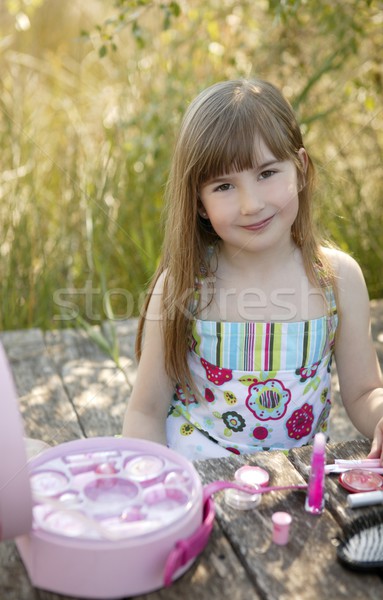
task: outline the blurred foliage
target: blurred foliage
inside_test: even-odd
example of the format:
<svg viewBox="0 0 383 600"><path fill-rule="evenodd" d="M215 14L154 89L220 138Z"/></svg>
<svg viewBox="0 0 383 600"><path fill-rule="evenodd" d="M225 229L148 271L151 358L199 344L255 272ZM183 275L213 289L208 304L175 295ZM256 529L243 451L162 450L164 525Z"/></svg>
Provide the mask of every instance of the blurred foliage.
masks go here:
<svg viewBox="0 0 383 600"><path fill-rule="evenodd" d="M229 78L259 76L279 86L298 112L307 147L318 167L317 213L325 234L358 259L364 271L371 297L383 297L383 249L380 239L383 223L381 206L383 137L382 119L383 73L381 61L383 41L383 3L376 0L241 0L181 0L177 2L140 0L70 0L6 0L0 6L0 129L1 151L0 192L0 241L1 329L71 325L84 318L93 323L113 314L122 318L138 313L144 288L157 263L161 245L163 193L175 135L186 105L200 90L216 81Z"/></svg>

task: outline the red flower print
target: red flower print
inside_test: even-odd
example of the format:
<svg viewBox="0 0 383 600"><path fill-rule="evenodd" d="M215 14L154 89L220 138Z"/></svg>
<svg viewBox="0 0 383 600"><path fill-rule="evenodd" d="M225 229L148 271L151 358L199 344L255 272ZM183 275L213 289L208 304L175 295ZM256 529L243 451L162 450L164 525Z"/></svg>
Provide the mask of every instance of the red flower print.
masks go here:
<svg viewBox="0 0 383 600"><path fill-rule="evenodd" d="M204 397L207 402L212 402L215 400L215 396L213 391L210 388L206 387L205 388Z"/></svg>
<svg viewBox="0 0 383 600"><path fill-rule="evenodd" d="M226 451L227 450L235 454L240 455L240 451L236 448L230 447L226 447Z"/></svg>
<svg viewBox="0 0 383 600"><path fill-rule="evenodd" d="M317 372L318 367L320 363L320 361L317 362L312 364L308 366L302 367L296 370L296 375L300 375L300 380L303 384L306 380L315 376Z"/></svg>
<svg viewBox="0 0 383 600"><path fill-rule="evenodd" d="M216 385L222 385L226 382L232 379L232 372L230 369L222 368L212 364L205 360L206 359L201 358L201 363L204 368L206 372L207 379Z"/></svg>
<svg viewBox="0 0 383 600"><path fill-rule="evenodd" d="M263 426L257 426L253 431L253 435L255 439L259 440L263 440L267 438L268 434L269 433L267 428Z"/></svg>
<svg viewBox="0 0 383 600"><path fill-rule="evenodd" d="M256 418L262 421L281 419L286 413L288 405L291 399L291 392L283 385L282 381L275 379L268 379L266 380L249 386L249 392L247 397L245 403L249 410L254 414Z"/></svg>
<svg viewBox="0 0 383 600"><path fill-rule="evenodd" d="M300 408L294 411L291 417L287 420L286 425L288 432L288 436L293 439L299 440L303 437L305 437L309 435L312 429L312 426L314 419L312 406L306 403Z"/></svg>

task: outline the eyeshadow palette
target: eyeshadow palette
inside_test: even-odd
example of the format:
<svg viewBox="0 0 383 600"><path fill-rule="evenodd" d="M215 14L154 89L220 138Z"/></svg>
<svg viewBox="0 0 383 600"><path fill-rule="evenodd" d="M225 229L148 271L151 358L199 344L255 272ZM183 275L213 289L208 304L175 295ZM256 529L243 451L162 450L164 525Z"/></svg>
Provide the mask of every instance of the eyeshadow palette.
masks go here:
<svg viewBox="0 0 383 600"><path fill-rule="evenodd" d="M27 462L22 422L13 378L4 350L0 344L1 419L0 427L0 540L14 538L32 584L39 588L79 598L121 598L149 592L169 584L187 570L209 540L214 518L214 503L204 489L193 465L182 456L161 445L137 439L102 437L71 441L48 449Z"/></svg>
<svg viewBox="0 0 383 600"><path fill-rule="evenodd" d="M168 457L166 459L154 454L144 454L130 449L122 448L69 454L46 461L41 467L32 470L30 480L34 502L33 511L33 527L49 533L70 537L93 540L120 540L144 535L175 523L189 511L196 499L197 488L190 473Z"/></svg>
<svg viewBox="0 0 383 600"><path fill-rule="evenodd" d="M169 558L180 540L196 537L203 522L203 492L201 482L192 464L182 457L165 447L142 440L106 438L92 438L65 443L45 451L29 463L29 480L32 493L32 528L30 532L17 538L16 542L33 584L44 589L85 598L115 598L144 593L164 586ZM179 569L177 563L170 573L171 581L182 574L191 564L197 553L190 553L190 559Z"/></svg>

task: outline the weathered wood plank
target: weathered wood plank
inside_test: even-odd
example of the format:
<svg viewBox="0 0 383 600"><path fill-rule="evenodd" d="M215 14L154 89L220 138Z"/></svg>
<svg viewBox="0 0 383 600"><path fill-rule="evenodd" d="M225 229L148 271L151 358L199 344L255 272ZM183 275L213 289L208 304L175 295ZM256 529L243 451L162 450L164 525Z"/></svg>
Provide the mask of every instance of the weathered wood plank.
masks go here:
<svg viewBox="0 0 383 600"><path fill-rule="evenodd" d="M33 588L30 583L28 576L17 550L15 543L11 541L7 541L0 544L0 596L1 600L40 600L39 591Z"/></svg>
<svg viewBox="0 0 383 600"><path fill-rule="evenodd" d="M43 334L45 343L50 357L55 364L58 372L61 372L62 366L68 362L81 359L101 360L106 358L105 353L92 341L87 333L81 329L78 328L74 329L64 329L47 331ZM98 331L99 327L93 328Z"/></svg>
<svg viewBox="0 0 383 600"><path fill-rule="evenodd" d="M72 361L65 364L62 370L63 383L80 420L86 437L121 434L123 416L130 393L130 389L123 374L115 365L112 360L106 359L102 361L88 360Z"/></svg>
<svg viewBox="0 0 383 600"><path fill-rule="evenodd" d="M0 338L10 363L19 397L20 410L24 418L25 432L27 436L41 439L47 443L53 445L83 436L78 418L63 385L61 377L49 356L46 349L43 336L40 330L33 329L24 331L0 333Z"/></svg>
<svg viewBox="0 0 383 600"><path fill-rule="evenodd" d="M65 330L45 333L45 337L49 353L59 370L63 385L74 407L86 437L121 434L123 417L132 387L127 374L133 362L131 358L120 355L121 364L122 368L118 368L113 360L109 357L82 330Z"/></svg>
<svg viewBox="0 0 383 600"><path fill-rule="evenodd" d="M383 592L383 585L378 577L368 575L362 578L342 568L336 559L336 539L340 529L333 517L327 512L319 517L308 514L304 509L305 492L273 492L262 497L262 502L258 507L250 511L236 511L225 504L223 494L217 495L217 516L220 526L228 537L246 569L257 584L260 594L267 600L298 598L302 600L316 598L349 598L349 589L353 590L353 599L364 600L368 598L376 600L381 599ZM218 479L233 479L234 472L240 464L256 464L268 470L273 484L279 485L303 483L303 479L293 467L286 456L280 453L271 452L247 457L196 462L196 466L204 483ZM272 529L271 522L272 513L280 510L289 512L293 518L290 541L286 547L281 547L272 543L271 538Z"/></svg>
<svg viewBox="0 0 383 600"><path fill-rule="evenodd" d="M137 600L208 600L222 598L233 600L260 600L261 596L255 590L245 570L234 553L232 548L219 527L215 525L208 545L189 571L185 574L170 587L157 592L137 597Z"/></svg>

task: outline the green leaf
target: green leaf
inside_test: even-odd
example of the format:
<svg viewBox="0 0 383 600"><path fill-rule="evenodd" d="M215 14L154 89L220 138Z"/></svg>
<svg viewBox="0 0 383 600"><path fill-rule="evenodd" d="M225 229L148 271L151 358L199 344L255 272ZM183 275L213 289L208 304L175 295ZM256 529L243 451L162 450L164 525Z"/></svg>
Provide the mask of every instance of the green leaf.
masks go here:
<svg viewBox="0 0 383 600"><path fill-rule="evenodd" d="M176 2L170 2L169 7L170 12L176 17L180 16L181 12L181 9L178 3Z"/></svg>
<svg viewBox="0 0 383 600"><path fill-rule="evenodd" d="M98 53L100 58L102 58L106 56L108 51L106 45L103 45L99 48Z"/></svg>

